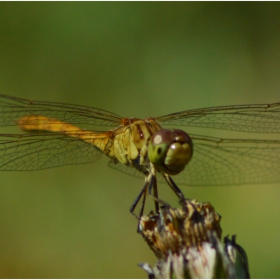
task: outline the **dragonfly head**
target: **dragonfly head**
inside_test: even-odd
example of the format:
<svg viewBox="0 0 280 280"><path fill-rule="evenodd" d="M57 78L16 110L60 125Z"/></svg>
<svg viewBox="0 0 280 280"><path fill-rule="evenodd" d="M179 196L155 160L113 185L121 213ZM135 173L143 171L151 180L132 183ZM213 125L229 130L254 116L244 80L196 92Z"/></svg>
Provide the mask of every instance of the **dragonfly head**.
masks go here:
<svg viewBox="0 0 280 280"><path fill-rule="evenodd" d="M193 146L192 141L189 135L185 132L181 130L177 129L172 130L166 129L161 129L153 134L148 149L148 155L149 159L154 165L157 170L171 175L175 175L181 172L189 162L192 156L193 152Z"/></svg>

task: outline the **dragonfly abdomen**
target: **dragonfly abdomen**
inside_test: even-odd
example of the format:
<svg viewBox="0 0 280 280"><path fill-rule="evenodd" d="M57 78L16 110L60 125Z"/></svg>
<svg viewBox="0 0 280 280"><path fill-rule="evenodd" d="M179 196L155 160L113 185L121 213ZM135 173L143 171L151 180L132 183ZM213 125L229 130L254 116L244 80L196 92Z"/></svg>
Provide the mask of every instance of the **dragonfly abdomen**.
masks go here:
<svg viewBox="0 0 280 280"><path fill-rule="evenodd" d="M35 132L51 132L60 133L77 139L88 143L95 146L99 150L114 160L116 160L113 147L113 140L114 134L112 131L104 132L96 132L88 130L81 129L78 127L56 119L44 116L38 115L31 115L29 116L24 116L18 120L18 126L22 129L30 133Z"/></svg>

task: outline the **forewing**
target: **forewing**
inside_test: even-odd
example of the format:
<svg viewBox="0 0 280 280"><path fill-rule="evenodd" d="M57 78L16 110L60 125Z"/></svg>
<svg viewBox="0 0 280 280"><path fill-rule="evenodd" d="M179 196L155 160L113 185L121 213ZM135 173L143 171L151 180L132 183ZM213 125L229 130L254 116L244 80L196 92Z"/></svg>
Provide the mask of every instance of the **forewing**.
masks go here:
<svg viewBox="0 0 280 280"><path fill-rule="evenodd" d="M231 185L280 182L280 140L255 140L233 139L222 139L196 135L192 135L194 150L193 158L183 172L176 176L174 176L174 180L177 184L181 184L191 186L208 186Z"/></svg>
<svg viewBox="0 0 280 280"><path fill-rule="evenodd" d="M174 129L177 126L202 127L248 132L269 133L280 133L280 103L275 103L271 104L241 105L228 106L212 107L193 110L188 110L155 118L164 125L172 125Z"/></svg>
<svg viewBox="0 0 280 280"><path fill-rule="evenodd" d="M47 133L43 133L39 134L30 134L32 135L24 134L0 134L0 170L16 170L20 171L27 170L34 170L50 168L70 164L91 163L97 160L101 157L102 153L92 145L84 141L61 134Z"/></svg>
<svg viewBox="0 0 280 280"><path fill-rule="evenodd" d="M136 177L142 179L144 178L144 174L136 169L136 168L129 166L127 166L119 162L115 162L111 161L108 163L109 167L110 167L116 170L131 176Z"/></svg>
<svg viewBox="0 0 280 280"><path fill-rule="evenodd" d="M18 120L22 117L32 115L41 115L68 123L73 124L85 124L94 125L111 126L115 127L121 124L122 118L113 113L103 110L91 107L74 105L65 103L35 101L2 95L0 95L0 126L6 126L17 125Z"/></svg>

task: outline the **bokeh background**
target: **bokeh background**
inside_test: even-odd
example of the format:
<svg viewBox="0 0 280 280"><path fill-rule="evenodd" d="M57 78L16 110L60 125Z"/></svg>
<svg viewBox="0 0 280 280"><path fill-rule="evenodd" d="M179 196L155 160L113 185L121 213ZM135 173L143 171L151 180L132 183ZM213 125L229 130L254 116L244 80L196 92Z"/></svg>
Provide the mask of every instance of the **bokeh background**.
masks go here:
<svg viewBox="0 0 280 280"><path fill-rule="evenodd" d="M30 99L63 102L92 106L105 109L127 117L156 116L183 110L211 106L256 103L280 102L280 3L170 3L114 3L16 3L0 2L0 93ZM140 262L148 262L154 266L155 258L136 230L137 222L127 211L142 185L142 181L111 169L107 165L108 160L105 156L95 164L71 166L32 172L0 172L0 278L146 278L146 273L136 266ZM251 276L255 278L280 278L279 213L280 184L279 184L199 188L181 187L186 196L203 201L210 201L222 216L223 235L237 234L237 240L248 253ZM167 186L160 186L160 191L163 195ZM279 135L273 135L273 139L279 139Z"/></svg>

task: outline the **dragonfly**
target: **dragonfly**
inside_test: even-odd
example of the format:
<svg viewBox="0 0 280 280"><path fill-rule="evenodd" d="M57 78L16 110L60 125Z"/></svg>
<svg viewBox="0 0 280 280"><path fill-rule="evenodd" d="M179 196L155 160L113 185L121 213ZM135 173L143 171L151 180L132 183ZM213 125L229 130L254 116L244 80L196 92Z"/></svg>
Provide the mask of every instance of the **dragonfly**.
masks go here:
<svg viewBox="0 0 280 280"><path fill-rule="evenodd" d="M0 127L14 126L20 128L19 133L9 134L0 134L0 170L6 171L11 170L26 171L50 168L72 164L92 163L96 161L104 154L110 158L109 166L134 176L144 178L144 185L130 208L130 213L139 219L143 214L147 193L155 202L155 208L158 213L160 204L169 205L159 198L157 184L158 180L166 181L178 198L183 199L184 195L177 184L192 186L210 186L272 183L280 181L280 142L279 138L280 128L280 103L239 105L212 107L177 112L158 117L136 118L125 118L111 112L93 107L54 102L34 101L0 94ZM220 138L204 135L190 134L178 128L196 127L235 131L239 133L249 133L255 137L249 138ZM275 140L261 139L263 135L271 134ZM139 215L134 213L141 200Z"/></svg>

